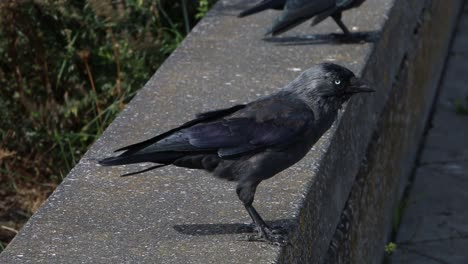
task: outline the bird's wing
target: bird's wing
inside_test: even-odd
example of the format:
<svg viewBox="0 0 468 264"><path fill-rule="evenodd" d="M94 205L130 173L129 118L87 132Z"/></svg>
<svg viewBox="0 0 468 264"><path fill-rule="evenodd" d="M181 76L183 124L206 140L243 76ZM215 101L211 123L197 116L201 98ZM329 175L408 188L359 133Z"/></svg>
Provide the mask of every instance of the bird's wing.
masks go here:
<svg viewBox="0 0 468 264"><path fill-rule="evenodd" d="M260 151L266 148L279 147L293 143L305 130L314 118L313 113L307 106L301 104L301 102L291 102L280 98L276 98L253 103L248 105L243 109L229 116L209 122L203 122L177 131L162 139L138 148L138 151L132 153L139 154L152 155L152 153L159 153L163 152L170 153L216 153L223 158L232 158L251 153Z"/></svg>
<svg viewBox="0 0 468 264"><path fill-rule="evenodd" d="M312 21L311 26L314 26L318 24L330 16L335 14L335 13L340 11L341 9L340 7L336 6L335 7L325 10L325 11L318 14L314 17Z"/></svg>
<svg viewBox="0 0 468 264"><path fill-rule="evenodd" d="M231 114L245 107L245 105L236 105L229 108L212 111L202 113L197 115L195 119L187 122L180 126L158 135L154 137L147 140L118 149L116 152L125 151L121 156L126 156L130 155L150 146L171 135L183 129L188 128L195 125L203 122L207 122L221 118Z"/></svg>
<svg viewBox="0 0 468 264"><path fill-rule="evenodd" d="M315 1L305 0L287 0L284 10L281 14L275 21L272 27L266 34L270 34L275 35L280 34L296 26L313 17L318 14L322 13L336 6L336 0L319 0Z"/></svg>
<svg viewBox="0 0 468 264"><path fill-rule="evenodd" d="M302 116L298 116L287 120L281 119L270 120L259 122L254 119L244 118L237 118L204 125L192 128L189 132L189 143L199 149L216 149L219 156L223 158L230 158L254 152L271 147L286 145L294 141L297 136L305 131L308 120Z"/></svg>
<svg viewBox="0 0 468 264"><path fill-rule="evenodd" d="M330 8L321 13L316 15L313 20L310 26L314 26L318 24L324 20L328 17L338 12L340 12L351 8L360 6L364 1L365 0L336 0L336 5L332 8Z"/></svg>
<svg viewBox="0 0 468 264"><path fill-rule="evenodd" d="M352 3L356 0L336 0L336 6L339 7L345 8L346 7L352 4L354 4Z"/></svg>
<svg viewBox="0 0 468 264"><path fill-rule="evenodd" d="M283 9L286 2L286 0L264 0L254 6L239 13L238 17L243 17L258 13L268 9Z"/></svg>
<svg viewBox="0 0 468 264"><path fill-rule="evenodd" d="M347 9L359 7L361 5L366 1L364 0L337 0L336 6L343 8L341 9Z"/></svg>
<svg viewBox="0 0 468 264"><path fill-rule="evenodd" d="M290 144L296 140L297 136L303 133L310 123L314 120L313 112L306 106L301 104L301 102L292 102L276 98L276 100L266 100L249 105L245 108L231 116L211 122L198 124L194 126L181 130L168 137L154 145L143 150L144 152L167 151L206 152L216 153L223 158L231 158L262 150L266 148L277 147Z"/></svg>

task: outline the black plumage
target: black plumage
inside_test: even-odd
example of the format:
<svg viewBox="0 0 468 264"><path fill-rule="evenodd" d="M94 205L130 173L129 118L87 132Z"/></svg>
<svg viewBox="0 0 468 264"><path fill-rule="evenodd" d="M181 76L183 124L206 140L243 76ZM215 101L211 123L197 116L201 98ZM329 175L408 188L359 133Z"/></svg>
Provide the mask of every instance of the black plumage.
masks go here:
<svg viewBox="0 0 468 264"><path fill-rule="evenodd" d="M178 127L145 141L119 149L124 152L117 156L104 159L99 162L101 165L108 166L147 162L157 163L157 167L172 165L194 169L203 169L212 173L217 177L238 182L237 193L255 223L259 227L262 238L275 243L282 243L286 240L268 227L252 205L256 188L260 182L271 177L300 160L333 123L340 108L353 94L373 91L367 87L347 69L336 64L324 63L315 66L303 73L296 79L278 92L269 96L249 103L200 114L194 119Z"/></svg>
<svg viewBox="0 0 468 264"><path fill-rule="evenodd" d="M312 25L313 26L319 23L328 17L332 17L347 37L352 35L341 19L343 11L360 6L365 0L264 0L256 5L240 13L238 17L244 17L250 15L269 9L283 10L278 18L273 22L273 26L268 30L266 34L276 35L281 34L306 21L313 18Z"/></svg>

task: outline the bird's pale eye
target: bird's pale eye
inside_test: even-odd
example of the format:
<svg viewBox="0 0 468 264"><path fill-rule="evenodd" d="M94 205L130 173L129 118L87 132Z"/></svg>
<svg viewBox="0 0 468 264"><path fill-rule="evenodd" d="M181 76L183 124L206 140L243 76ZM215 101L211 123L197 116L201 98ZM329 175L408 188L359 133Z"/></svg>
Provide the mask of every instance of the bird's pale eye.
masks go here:
<svg viewBox="0 0 468 264"><path fill-rule="evenodd" d="M341 80L336 80L333 82L337 85L339 85L341 82Z"/></svg>

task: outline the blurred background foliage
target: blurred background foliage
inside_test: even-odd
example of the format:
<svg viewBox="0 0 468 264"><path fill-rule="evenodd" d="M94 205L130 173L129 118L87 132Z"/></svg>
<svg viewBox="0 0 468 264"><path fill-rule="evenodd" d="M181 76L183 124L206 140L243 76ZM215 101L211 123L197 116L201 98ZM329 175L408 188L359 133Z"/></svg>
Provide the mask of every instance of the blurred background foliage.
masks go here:
<svg viewBox="0 0 468 264"><path fill-rule="evenodd" d="M29 217L38 208L94 141L112 121L116 115L151 76L166 58L178 45L198 20L202 18L216 0L1 0L0 8L0 175L0 252Z"/></svg>

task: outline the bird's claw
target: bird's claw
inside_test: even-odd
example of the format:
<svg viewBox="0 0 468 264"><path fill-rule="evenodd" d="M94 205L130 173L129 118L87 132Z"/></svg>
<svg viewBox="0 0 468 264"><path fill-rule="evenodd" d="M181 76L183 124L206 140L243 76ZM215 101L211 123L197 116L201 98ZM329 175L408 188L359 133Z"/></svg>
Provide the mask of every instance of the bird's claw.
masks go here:
<svg viewBox="0 0 468 264"><path fill-rule="evenodd" d="M249 235L247 239L248 241L267 242L273 245L278 246L285 246L291 244L286 236L282 234L278 234L270 233L266 235L258 233L260 234L250 235Z"/></svg>
<svg viewBox="0 0 468 264"><path fill-rule="evenodd" d="M248 241L252 241L267 242L273 245L279 246L283 246L290 245L290 244L289 240L286 234L286 230L281 226L275 226L275 228L271 228L267 227L262 230L261 228L257 228L258 230L257 234L251 235L250 234L247 238Z"/></svg>
<svg viewBox="0 0 468 264"><path fill-rule="evenodd" d="M282 234L286 235L287 233L287 228L282 225L278 224L279 225L275 225L270 228L268 228L272 234Z"/></svg>

